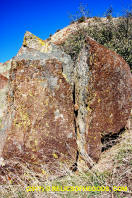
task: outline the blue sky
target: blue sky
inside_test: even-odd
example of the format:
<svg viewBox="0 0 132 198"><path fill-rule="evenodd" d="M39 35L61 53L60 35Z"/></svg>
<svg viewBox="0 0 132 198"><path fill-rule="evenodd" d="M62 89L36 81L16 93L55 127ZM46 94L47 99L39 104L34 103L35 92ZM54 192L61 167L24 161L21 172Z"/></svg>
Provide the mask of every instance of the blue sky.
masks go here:
<svg viewBox="0 0 132 198"><path fill-rule="evenodd" d="M132 5L132 0L74 0L44 0L0 0L0 62L4 62L16 55L23 42L23 38L25 31L29 31L41 38L44 39L48 38L50 34L54 34L57 29L61 29L69 24L70 20L69 15L71 14L75 14L79 7L80 3L87 4L91 13L91 16L103 16L103 14L110 5L112 5L114 12L117 16L121 15L121 11L124 7L126 10L131 3Z"/></svg>

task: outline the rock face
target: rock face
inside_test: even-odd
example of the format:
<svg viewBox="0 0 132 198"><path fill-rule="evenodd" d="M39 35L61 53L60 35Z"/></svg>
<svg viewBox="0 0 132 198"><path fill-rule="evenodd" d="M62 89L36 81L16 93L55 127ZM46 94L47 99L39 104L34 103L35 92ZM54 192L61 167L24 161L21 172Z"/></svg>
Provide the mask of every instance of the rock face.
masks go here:
<svg viewBox="0 0 132 198"><path fill-rule="evenodd" d="M80 157L85 159L87 155L91 157L94 161L98 161L101 153L101 137L107 134L112 133L117 133L125 126L129 116L132 104L132 78L129 67L126 63L120 56L113 52L107 49L93 40L87 37L86 43L80 54L76 65L75 78L75 102L78 107L76 119L77 129L77 137L78 145L80 153Z"/></svg>
<svg viewBox="0 0 132 198"><path fill-rule="evenodd" d="M74 107L72 93L72 87L66 79L64 74L62 72L64 67L70 67L72 64L70 57L61 52L57 47L53 46L52 47L51 53L47 54L27 47L22 47L20 52L18 54L12 61L9 80L10 85L8 97L8 112L11 122L7 123L7 127L2 129L7 135L2 150L4 160L5 159L18 157L34 164L46 164L46 167L53 173L59 174L60 170L65 167L70 168L76 161L77 146L76 143L76 135L74 129ZM56 49L58 53L56 54Z"/></svg>
<svg viewBox="0 0 132 198"><path fill-rule="evenodd" d="M1 134L5 135L3 141L0 147L0 155L5 159L16 157L23 159L33 164L45 164L47 169L53 173L58 175L64 167L70 168L76 162L79 168L86 166L93 166L94 162L97 162L101 153L101 137L107 134L119 132L126 124L130 113L132 102L132 79L129 67L126 63L120 56L100 45L90 38L87 38L85 45L79 55L76 64L73 63L69 55L65 54L59 47L54 45L52 42L44 41L35 36L28 31L25 35L23 45L16 56L12 59L9 80L8 105L8 110L4 118L1 130Z"/></svg>
<svg viewBox="0 0 132 198"><path fill-rule="evenodd" d="M27 53L26 48L30 49L28 55L28 59L33 59L33 56L36 56L36 59L43 59L41 58L48 60L46 59L51 59L55 58L62 62L63 66L63 74L66 78L67 76L67 80L73 87L73 78L74 66L72 61L69 55L65 54L62 50L51 42L47 41L45 41L41 39L29 32L26 32L24 36L23 46L22 46L17 55L17 56L21 56L21 59L25 59L25 54ZM31 49L38 50L36 51L31 52ZM38 55L37 51L42 52ZM39 56L40 54L40 58Z"/></svg>

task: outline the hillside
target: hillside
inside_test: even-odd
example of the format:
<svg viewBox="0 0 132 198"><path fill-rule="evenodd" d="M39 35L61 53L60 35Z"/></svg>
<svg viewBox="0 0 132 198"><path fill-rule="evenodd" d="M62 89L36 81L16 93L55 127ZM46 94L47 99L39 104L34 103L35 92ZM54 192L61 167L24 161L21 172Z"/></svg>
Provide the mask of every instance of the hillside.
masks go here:
<svg viewBox="0 0 132 198"><path fill-rule="evenodd" d="M132 40L131 36L132 32L132 21L131 17L129 18L125 18L121 17L117 18L109 17L108 18L104 17L104 18L95 17L93 18L89 18L81 21L81 20L76 21L62 30L58 31L53 35L51 37L51 42L55 43L56 44L63 45L65 52L71 55L74 59L76 58L76 54L78 54L84 43L85 37L88 36L92 37L94 39L101 44L112 50L113 50L119 54L127 61L130 66L131 69L132 67L132 59L131 54L132 50L131 45Z"/></svg>

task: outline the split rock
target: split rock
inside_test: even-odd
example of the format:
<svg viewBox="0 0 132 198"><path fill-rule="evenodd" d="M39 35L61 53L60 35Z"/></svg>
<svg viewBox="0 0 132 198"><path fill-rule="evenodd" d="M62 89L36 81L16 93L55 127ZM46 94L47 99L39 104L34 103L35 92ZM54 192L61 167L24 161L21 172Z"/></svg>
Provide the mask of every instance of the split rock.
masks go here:
<svg viewBox="0 0 132 198"><path fill-rule="evenodd" d="M43 41L29 32L26 32L24 39L23 45L16 56L11 61L11 66L9 78L8 109L4 118L2 127L0 132L4 137L0 146L0 156L5 159L16 158L22 159L32 164L42 164L50 171L55 174L62 174L61 170L65 167L70 168L76 162L79 167L87 167L92 166L99 159L101 152L101 137L107 134L111 134L119 132L125 126L130 114L132 103L132 78L129 67L125 61L120 56L104 47L92 39L88 37L84 46L79 55L76 64L73 63L69 55L65 54L60 48L49 41Z"/></svg>

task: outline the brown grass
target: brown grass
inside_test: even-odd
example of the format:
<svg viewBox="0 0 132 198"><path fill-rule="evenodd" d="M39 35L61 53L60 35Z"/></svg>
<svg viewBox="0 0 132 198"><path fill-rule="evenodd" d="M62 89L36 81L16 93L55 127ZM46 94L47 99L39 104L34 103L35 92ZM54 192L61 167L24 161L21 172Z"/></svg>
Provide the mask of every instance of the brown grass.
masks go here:
<svg viewBox="0 0 132 198"><path fill-rule="evenodd" d="M111 198L127 198L132 197L132 143L132 131L127 131L121 135L120 139L120 143L119 143L103 153L99 162L92 170L87 169L87 172L80 172L76 171L75 173L69 171L65 166L63 172L65 176L63 177L56 177L45 171L41 172L40 173L39 169L46 168L41 165L40 167L34 167L27 163L23 162L18 159L10 160L5 161L5 166L1 167L0 171L1 173L1 177L6 184L0 186L0 197L3 198L53 198L68 198L66 197L73 198L71 197L80 198L91 198L95 197L100 198L106 198L104 197ZM97 191L84 191L83 189L78 191L67 191L63 192L59 191L48 191L48 185L51 190L54 185L59 188L69 186L85 186L83 187L90 186L109 186L109 191L103 191L105 192ZM42 193L42 188L39 192L39 188L33 192L27 192L26 189L29 186L41 186L45 189ZM112 186L127 186L127 191L114 191ZM46 190L47 186L47 192Z"/></svg>

